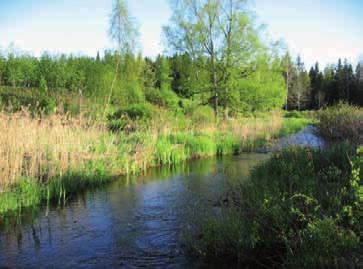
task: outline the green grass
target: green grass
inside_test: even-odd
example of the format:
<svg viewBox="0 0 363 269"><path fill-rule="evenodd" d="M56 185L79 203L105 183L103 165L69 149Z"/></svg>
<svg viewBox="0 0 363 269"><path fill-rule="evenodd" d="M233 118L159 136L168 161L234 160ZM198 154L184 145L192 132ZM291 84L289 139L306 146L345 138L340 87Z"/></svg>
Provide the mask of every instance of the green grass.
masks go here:
<svg viewBox="0 0 363 269"><path fill-rule="evenodd" d="M359 181L362 175L362 159L356 155L353 147L345 144L334 146L324 151L299 148L290 148L274 155L270 160L254 169L249 180L241 183L240 187L234 190L238 201L236 205L222 208L222 216L206 219L201 226L197 241L194 237L189 243L190 250L195 254L204 258L206 262L214 265L255 268L263 267L312 268L344 268L356 265L359 242L360 229L359 224Z"/></svg>
<svg viewBox="0 0 363 269"><path fill-rule="evenodd" d="M26 178L19 179L18 182L5 192L0 194L0 218L8 214L19 214L22 209L26 208L39 206L44 202L52 202L60 205L66 202L70 195L79 192L100 186L115 179L115 177L108 173L103 163L94 163L90 165L89 170L72 173L68 173L62 176L63 177L54 178L48 183L38 183L37 180Z"/></svg>
<svg viewBox="0 0 363 269"><path fill-rule="evenodd" d="M201 133L193 131L177 132L166 135L161 135L155 139L152 134L145 131L139 131L128 135L122 132L113 134L109 132L109 136L105 137L92 146L92 151L101 155L107 151L107 145L110 141L115 140L115 145L113 145L117 151L118 157L109 159L103 157L103 161L89 161L89 165L83 168L79 171L70 171L61 176L55 178L51 178L47 183L42 183L37 179L25 178L19 179L18 183L14 185L4 193L0 193L0 215L10 211L22 210L24 208L39 205L45 201L50 201L58 203L64 202L71 194L108 182L115 177L115 170L122 174L137 174L145 170L150 167L166 165L177 165L188 160L206 158L216 156L237 154L243 151L250 151L263 145L272 136L268 133L264 133L247 139L243 139L236 134L225 132Z"/></svg>
<svg viewBox="0 0 363 269"><path fill-rule="evenodd" d="M304 118L285 118L282 130L278 132L281 117L264 114L258 117L231 119L231 124L225 123L221 129L219 125L215 126L212 109L205 107L184 114L179 111L169 111L150 105L131 106L127 109L110 108L113 112L109 118L112 128L90 146L90 151L105 161L107 158L107 166L99 161L90 161L89 167L83 167L81 171L68 171L64 168L65 173L49 179L45 182L38 178L19 179L18 183L14 185L4 193L0 193L0 215L8 211L19 210L26 207L39 205L45 201L53 201L58 202L66 200L71 194L108 181L114 176L124 174L137 174L151 167L165 165L176 165L189 160L216 156L238 154L242 152L249 152L260 147L273 138L289 134L298 131L307 125L311 121ZM16 104L15 111L25 104L33 105L39 96L38 91L21 89L0 88L0 96L4 105L13 99ZM77 106L78 102L77 98L72 98L61 92L55 92L52 97L56 100ZM271 123L271 118L277 119L274 130L261 128ZM244 130L239 130L240 125L250 126L252 131ZM90 99L84 98L85 109L89 108ZM103 119L101 123L96 120L90 124L104 124ZM160 131L158 130L166 125L166 130ZM127 114L126 120L122 117ZM157 126L153 126L156 121ZM107 157L109 153L112 157Z"/></svg>
<svg viewBox="0 0 363 269"><path fill-rule="evenodd" d="M285 136L287 135L296 133L304 129L307 125L314 124L318 121L314 120L316 119L303 117L296 118L288 117L289 118L284 118L283 128L281 130L279 134L281 136Z"/></svg>

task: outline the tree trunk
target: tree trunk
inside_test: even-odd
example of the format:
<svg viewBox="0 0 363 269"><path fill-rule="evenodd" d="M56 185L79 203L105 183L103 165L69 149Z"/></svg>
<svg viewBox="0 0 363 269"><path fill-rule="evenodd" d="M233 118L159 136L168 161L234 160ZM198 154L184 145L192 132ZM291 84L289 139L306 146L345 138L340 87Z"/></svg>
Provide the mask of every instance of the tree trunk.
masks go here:
<svg viewBox="0 0 363 269"><path fill-rule="evenodd" d="M287 69L286 75L287 73L286 78L286 82L287 80L286 85L286 90L287 92L286 95L287 93L286 97L286 101L285 110L288 111L288 103L289 87L289 73Z"/></svg>
<svg viewBox="0 0 363 269"><path fill-rule="evenodd" d="M113 80L111 86L110 92L108 97L107 100L103 116L104 117L105 115L110 102L113 91L114 85L116 81L117 77L117 72L118 74L119 67L121 60L121 54L118 58L115 70L115 75Z"/></svg>
<svg viewBox="0 0 363 269"><path fill-rule="evenodd" d="M229 108L227 104L224 111L224 119L227 120L229 119Z"/></svg>
<svg viewBox="0 0 363 269"><path fill-rule="evenodd" d="M301 109L301 102L300 104L301 100L301 96L299 91L298 96L298 111L302 110Z"/></svg>
<svg viewBox="0 0 363 269"><path fill-rule="evenodd" d="M218 106L219 102L218 97L219 99L218 92L217 78L216 69L215 58L214 49L214 45L212 41L211 46L211 56L212 74L213 91L214 97L214 110L216 119L218 122Z"/></svg>
<svg viewBox="0 0 363 269"><path fill-rule="evenodd" d="M213 80L214 96L214 104L215 116L218 121L218 107L219 99L218 101L219 96L218 95L218 89L216 76L215 69L213 72Z"/></svg>

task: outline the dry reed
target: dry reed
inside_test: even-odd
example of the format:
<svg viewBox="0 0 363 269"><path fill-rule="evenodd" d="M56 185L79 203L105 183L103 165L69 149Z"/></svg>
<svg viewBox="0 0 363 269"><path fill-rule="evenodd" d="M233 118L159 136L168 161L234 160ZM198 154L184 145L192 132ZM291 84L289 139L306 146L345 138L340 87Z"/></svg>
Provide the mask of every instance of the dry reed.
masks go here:
<svg viewBox="0 0 363 269"><path fill-rule="evenodd" d="M23 111L13 114L8 114L0 111L0 189L4 190L8 186L16 182L19 178L23 177L35 179L39 182L45 182L54 177L65 173L69 171L81 169L86 164L88 160L98 158L94 150L94 145L104 136L105 132L102 127L95 127L86 123L79 119L70 119L65 115L54 115L45 117L37 116L33 117L28 111Z"/></svg>
<svg viewBox="0 0 363 269"><path fill-rule="evenodd" d="M136 139L108 132L101 122L90 122L81 117L72 118L67 115L34 116L25 110L12 114L0 111L0 191L15 183L21 178L30 178L40 183L45 183L68 172L80 172L87 171L89 162L101 159L112 167L117 167L112 171L107 171L113 174L122 174L146 168L155 164L155 150L159 139L164 138L173 133L180 132L190 135L198 133L212 137L216 137L218 133L226 133L230 134L241 142L257 139L262 136L266 139L281 129L283 121L280 113L272 113L269 118L248 118L232 119L215 124L211 123L201 126L194 125L190 122L181 127L175 118L167 121L162 116L133 136L141 139Z"/></svg>

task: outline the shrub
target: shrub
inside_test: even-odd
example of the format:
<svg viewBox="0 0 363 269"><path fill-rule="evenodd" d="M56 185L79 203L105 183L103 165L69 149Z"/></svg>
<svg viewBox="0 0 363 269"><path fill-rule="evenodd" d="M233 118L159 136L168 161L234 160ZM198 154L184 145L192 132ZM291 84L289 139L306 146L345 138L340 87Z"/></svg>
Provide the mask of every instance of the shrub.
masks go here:
<svg viewBox="0 0 363 269"><path fill-rule="evenodd" d="M347 140L354 143L358 142L359 138L359 121L362 120L363 113L359 108L343 103L339 103L338 105L328 108L320 112L318 116L320 121L318 124L318 130L320 134L325 138L332 141L343 141Z"/></svg>
<svg viewBox="0 0 363 269"><path fill-rule="evenodd" d="M46 96L42 96L39 102L39 109L43 112L47 114L53 113L54 112L56 107L56 103L53 99Z"/></svg>
<svg viewBox="0 0 363 269"><path fill-rule="evenodd" d="M304 117L301 111L293 110L294 111L289 111L285 112L285 117L288 118L300 118Z"/></svg>
<svg viewBox="0 0 363 269"><path fill-rule="evenodd" d="M189 113L189 115L193 122L199 125L202 124L206 124L213 123L215 120L215 116L214 112L212 108L208 106L199 106L195 108Z"/></svg>
<svg viewBox="0 0 363 269"><path fill-rule="evenodd" d="M354 257L351 257L352 252L355 248L357 243L357 239L355 234L340 227L330 218L323 219L314 221L308 224L307 228L299 232L300 242L295 242L291 241L292 245L290 247L297 251L294 253L289 253L287 258L289 267L298 268L354 268Z"/></svg>
<svg viewBox="0 0 363 269"><path fill-rule="evenodd" d="M39 99L39 96L30 94L27 92L23 91L13 92L5 90L0 92L0 100L3 105L9 110L9 108L12 112L16 112L20 110L21 110L22 107L30 107L33 111L36 107L36 105Z"/></svg>
<svg viewBox="0 0 363 269"><path fill-rule="evenodd" d="M172 109L173 110L177 110L180 108L179 103L179 97L172 91L170 90L150 88L146 91L145 96L147 101L155 105L156 105Z"/></svg>
<svg viewBox="0 0 363 269"><path fill-rule="evenodd" d="M285 111L284 117L287 118L314 118L315 116L315 112L313 111L301 111L293 110L291 111Z"/></svg>
<svg viewBox="0 0 363 269"><path fill-rule="evenodd" d="M325 150L315 150L299 148L288 149L272 156L270 160L254 169L249 180L242 183L239 190L234 192L234 204L222 210L222 215L205 221L201 227L201 233L197 242L190 246L195 252L201 254L210 262L250 268L261 267L324 268L350 267L354 264L358 246L359 226L359 160L355 155L353 147L344 144L335 146Z"/></svg>
<svg viewBox="0 0 363 269"><path fill-rule="evenodd" d="M122 130L126 130L130 131L135 130L137 126L136 124L149 121L152 118L153 112L152 106L145 103L143 104L137 104L131 105L123 109L120 109L108 116L108 123L109 129L115 131Z"/></svg>
<svg viewBox="0 0 363 269"><path fill-rule="evenodd" d="M125 106L133 104L140 104L144 102L145 102L145 97L143 92L139 84L139 82L133 79L129 81L128 80L124 81L116 81L114 88L115 87L112 97L111 101L111 105L112 104L116 106Z"/></svg>
<svg viewBox="0 0 363 269"><path fill-rule="evenodd" d="M41 95L47 95L48 93L48 89L46 81L43 77L40 79L39 86L39 91Z"/></svg>

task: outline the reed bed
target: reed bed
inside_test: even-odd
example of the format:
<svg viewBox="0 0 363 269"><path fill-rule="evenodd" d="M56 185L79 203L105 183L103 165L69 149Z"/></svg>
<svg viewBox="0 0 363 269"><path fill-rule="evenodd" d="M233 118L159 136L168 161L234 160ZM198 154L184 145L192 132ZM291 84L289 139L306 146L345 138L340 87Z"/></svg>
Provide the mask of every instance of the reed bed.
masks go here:
<svg viewBox="0 0 363 269"><path fill-rule="evenodd" d="M107 182L120 175L125 174L139 173L150 167L164 165L174 165L190 159L204 158L219 155L229 155L251 150L262 145L274 137L279 135L285 123L280 113L274 113L265 118L242 118L200 125L194 124L186 117L180 118L174 115L154 117L150 122L139 123L137 130L131 133L119 132L111 132L106 128L107 124L101 120L87 119L81 116L71 117L67 114L40 115L31 113L25 110L15 113L0 112L0 214L12 210L38 204L45 200L55 199L59 202L72 193Z"/></svg>
<svg viewBox="0 0 363 269"><path fill-rule="evenodd" d="M45 183L55 177L60 176L70 171L79 171L83 169L89 161L101 158L112 154L111 145L107 145L101 156L95 149L95 145L104 140L106 132L102 126L91 125L84 121L78 118L70 118L66 115L53 115L45 117L32 115L28 111L24 110L14 114L0 113L0 188L3 190L10 185L16 183L19 178L30 178L35 180L40 183Z"/></svg>

